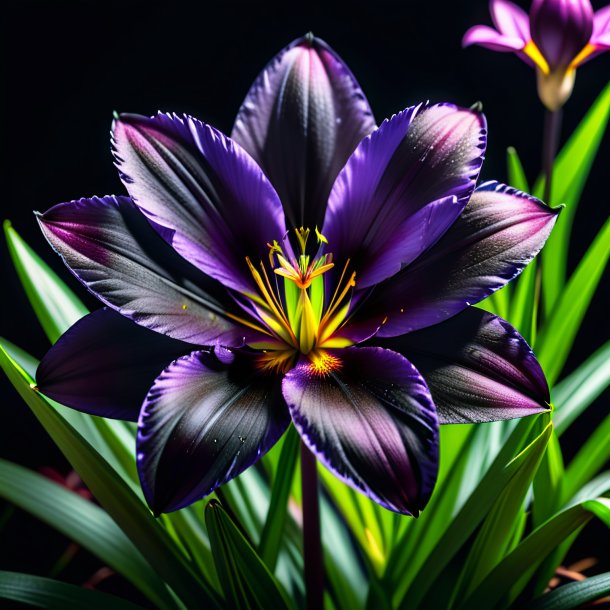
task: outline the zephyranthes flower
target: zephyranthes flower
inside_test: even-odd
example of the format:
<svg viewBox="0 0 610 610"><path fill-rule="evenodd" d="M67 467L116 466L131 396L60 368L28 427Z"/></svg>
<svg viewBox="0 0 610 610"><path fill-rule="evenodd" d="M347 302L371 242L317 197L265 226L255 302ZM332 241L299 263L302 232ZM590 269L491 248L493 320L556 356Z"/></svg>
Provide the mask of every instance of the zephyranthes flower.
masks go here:
<svg viewBox="0 0 610 610"><path fill-rule="evenodd" d="M230 138L192 117L163 114L150 118L121 114L113 125L113 151L128 196L95 197L57 205L38 217L43 232L77 278L107 306L76 323L45 356L36 374L40 390L60 402L89 413L138 421L137 463L145 497L155 513L177 510L209 493L260 459L293 422L304 442L337 477L392 511L417 514L428 501L438 473L438 422L483 422L539 413L549 408L549 392L543 373L526 342L506 321L472 306L515 277L543 246L558 213L530 196L492 181L475 188L486 145L486 121L480 112L447 104L421 104L404 110L376 128L369 105L351 72L329 46L308 36L289 45L265 68L247 95Z"/></svg>
<svg viewBox="0 0 610 610"><path fill-rule="evenodd" d="M467 31L463 39L463 46L477 44L496 51L513 52L530 65L536 68L539 96L547 108L552 111L559 109L570 96L573 88L576 68L601 53L610 49L610 4L594 13L589 0L533 0L529 16L519 7L507 0L490 0L490 10L496 30L483 25L474 26Z"/></svg>

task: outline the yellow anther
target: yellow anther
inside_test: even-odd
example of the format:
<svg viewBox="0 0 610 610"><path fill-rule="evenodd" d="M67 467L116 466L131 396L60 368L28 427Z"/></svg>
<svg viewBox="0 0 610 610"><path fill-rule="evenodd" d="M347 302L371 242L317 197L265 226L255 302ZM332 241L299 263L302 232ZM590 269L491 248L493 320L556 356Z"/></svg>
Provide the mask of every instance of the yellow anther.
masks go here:
<svg viewBox="0 0 610 610"><path fill-rule="evenodd" d="M295 229L296 236L299 243L300 249L302 253L305 253L306 246L309 236L310 232L309 228L305 229L304 227L299 227L301 228Z"/></svg>
<svg viewBox="0 0 610 610"><path fill-rule="evenodd" d="M326 237L319 231L317 226L316 225L315 230L316 236L319 244L320 243L328 244L328 241Z"/></svg>

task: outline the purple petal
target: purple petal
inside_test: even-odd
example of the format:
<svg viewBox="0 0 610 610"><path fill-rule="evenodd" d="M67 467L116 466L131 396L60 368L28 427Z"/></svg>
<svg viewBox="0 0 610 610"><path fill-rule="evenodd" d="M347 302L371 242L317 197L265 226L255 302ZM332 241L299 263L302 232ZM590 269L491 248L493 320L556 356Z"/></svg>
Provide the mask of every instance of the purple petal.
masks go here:
<svg viewBox="0 0 610 610"><path fill-rule="evenodd" d="M304 357L284 378L282 389L294 423L304 441L322 463L344 482L393 512L417 515L426 505L436 481L438 466L438 423L435 408L424 380L410 362L397 353L379 348L351 348L325 354L333 373L324 374Z"/></svg>
<svg viewBox="0 0 610 610"><path fill-rule="evenodd" d="M223 289L184 260L163 240L128 197L109 197L85 199L57 205L38 217L39 223L47 239L76 277L101 301L139 324L173 338L201 345L220 343L227 345L243 345L245 331L224 317L225 303L229 300Z"/></svg>
<svg viewBox="0 0 610 610"><path fill-rule="evenodd" d="M361 142L338 177L330 196L323 230L335 261L341 263L349 258L357 272L356 280L358 289L371 286L389 277L411 262L438 240L459 215L473 192L485 152L486 124L482 114L446 103L427 107L412 107L395 116Z"/></svg>
<svg viewBox="0 0 610 610"><path fill-rule="evenodd" d="M39 390L53 400L83 412L104 417L137 421L142 402L154 380L164 367L176 358L189 352L192 348L188 344L174 340L139 326L110 309L104 308L88 315L74 324L44 356L37 370L36 379Z"/></svg>
<svg viewBox="0 0 610 610"><path fill-rule="evenodd" d="M237 117L232 137L248 151L264 170L279 194L284 207L288 224L294 227L310 227L321 226L329 193L335 178L360 140L375 128L375 123L368 103L355 78L339 56L321 40L309 35L295 41L279 53L266 67L256 80L247 95Z"/></svg>
<svg viewBox="0 0 610 610"><path fill-rule="evenodd" d="M262 374L253 367L249 358L241 356L228 366L220 362L213 356L204 352L194 352L169 365L158 377L143 404L138 426L137 445L137 462L140 479L147 502L155 514L173 511L188 505L205 496L252 465L272 447L288 426L290 419L280 393L277 377Z"/></svg>
<svg viewBox="0 0 610 610"><path fill-rule="evenodd" d="M389 347L403 354L412 361L426 380L437 408L440 423L477 423L509 419L540 413L549 409L550 400L549 389L541 368L528 344L509 323L498 317L473 307L469 307L456 316L440 324L384 342Z"/></svg>
<svg viewBox="0 0 610 610"><path fill-rule="evenodd" d="M578 53L589 43L593 30L593 10L589 0L534 0L530 13L532 39L548 63L551 70L567 68Z"/></svg>
<svg viewBox="0 0 610 610"><path fill-rule="evenodd" d="M599 38L610 35L610 5L608 5L595 12L594 16L593 31L591 43L595 44Z"/></svg>
<svg viewBox="0 0 610 610"><path fill-rule="evenodd" d="M530 30L529 17L525 11L509 0L491 0L490 9L493 21L497 29L505 36L519 38L526 44L531 39Z"/></svg>
<svg viewBox="0 0 610 610"><path fill-rule="evenodd" d="M152 118L124 114L113 125L114 154L124 182L135 203L154 222L173 231L172 246L186 259L207 274L234 290L250 291L253 283L245 259L247 255L255 262L267 258L268 250L266 244L285 235L285 226L280 202L273 188L253 159L237 144L213 128L185 115L181 117L160 114Z"/></svg>
<svg viewBox="0 0 610 610"><path fill-rule="evenodd" d="M522 39L516 36L509 36L502 34L487 26L482 25L478 25L470 28L464 35L462 41L462 46L465 47L472 45L478 45L495 51L506 52L516 52L521 50L525 45Z"/></svg>
<svg viewBox="0 0 610 610"><path fill-rule="evenodd" d="M540 250L548 237L560 210L550 208L537 199L496 182L488 182L477 189L462 214L437 244L410 265L388 280L377 286L356 314L353 324L385 314L387 320L378 334L382 337L396 336L442 322L469 306L480 301L518 275Z"/></svg>
<svg viewBox="0 0 610 610"><path fill-rule="evenodd" d="M591 37L590 44L586 51L574 65L578 66L589 61L598 55L609 50L610 50L610 4L600 9L595 13L594 18L593 32Z"/></svg>

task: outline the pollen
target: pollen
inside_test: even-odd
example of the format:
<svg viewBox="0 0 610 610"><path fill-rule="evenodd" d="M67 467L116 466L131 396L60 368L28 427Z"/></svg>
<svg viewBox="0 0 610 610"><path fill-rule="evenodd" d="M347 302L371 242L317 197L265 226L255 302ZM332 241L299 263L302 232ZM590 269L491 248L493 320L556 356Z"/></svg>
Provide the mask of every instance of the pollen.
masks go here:
<svg viewBox="0 0 610 610"><path fill-rule="evenodd" d="M310 352L309 357L310 361L309 372L315 376L324 377L339 370L342 365L341 360L337 357L323 350L317 350Z"/></svg>
<svg viewBox="0 0 610 610"><path fill-rule="evenodd" d="M246 315L227 314L227 316L262 335L248 342L249 347L264 351L259 355L258 366L263 371L285 372L293 366L299 353L310 357L313 373L320 375L328 374L340 366L340 362L324 350L331 348L348 347L354 343L340 332L349 319L352 293L356 284L354 271L349 271L350 260L345 261L342 272L330 278L322 277L334 267L332 254L324 251L329 242L316 227L315 232L318 244L317 254L313 254L307 250L307 244L311 231L302 227L294 230L300 253L294 252L286 233L279 242L275 240L267 244L269 251L269 266L262 259L259 265L246 256L246 262L257 290L242 293L243 302L239 302ZM333 288L327 292L329 283Z"/></svg>

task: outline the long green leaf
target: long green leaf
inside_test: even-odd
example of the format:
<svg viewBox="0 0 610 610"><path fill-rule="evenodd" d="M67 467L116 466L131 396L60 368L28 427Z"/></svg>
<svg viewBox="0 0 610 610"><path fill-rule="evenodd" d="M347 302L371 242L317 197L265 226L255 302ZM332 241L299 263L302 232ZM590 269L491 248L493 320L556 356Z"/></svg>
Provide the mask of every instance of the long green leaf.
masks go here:
<svg viewBox="0 0 610 610"><path fill-rule="evenodd" d="M543 281L545 316L549 316L561 294L565 282L568 248L572 226L580 197L606 128L610 114L610 84L604 89L558 155L554 165L552 191L550 204L555 205L565 202L566 206L542 252L543 264ZM544 190L544 181L540 179L533 191L540 198Z"/></svg>
<svg viewBox="0 0 610 610"><path fill-rule="evenodd" d="M559 437L610 384L610 341L608 341L567 377L554 387L553 394L553 400L555 407L553 418L556 431Z"/></svg>
<svg viewBox="0 0 610 610"><path fill-rule="evenodd" d="M515 528L520 519L526 496L552 434L552 423L549 422L532 449L527 452L517 471L498 496L486 517L471 547L461 573L459 585L454 589L453 598L457 599L469 595L505 554L513 538Z"/></svg>
<svg viewBox="0 0 610 610"><path fill-rule="evenodd" d="M279 462L273 482L269 507L258 550L261 558L273 573L281 546L284 529L288 514L288 501L299 454L300 438L294 427L290 426L284 439Z"/></svg>
<svg viewBox="0 0 610 610"><path fill-rule="evenodd" d="M33 389L33 379L0 347L0 365L14 386L51 437L104 508L145 557L156 571L176 593L186 605L198 605L205 601L212 607L221 607L220 601L210 585L197 577L172 540L154 519L148 509L123 480L88 442L58 413L44 397Z"/></svg>
<svg viewBox="0 0 610 610"><path fill-rule="evenodd" d="M4 221L4 230L11 258L30 302L49 340L54 343L64 331L89 312L87 309L65 284L29 246L14 229L9 221Z"/></svg>
<svg viewBox="0 0 610 610"><path fill-rule="evenodd" d="M582 321L597 287L610 256L610 217L599 232L559 297L556 304L535 345L538 358L551 385L556 381L564 365Z"/></svg>
<svg viewBox="0 0 610 610"><path fill-rule="evenodd" d="M526 610L572 610L580 607L609 595L610 595L610 572L597 575L578 582L567 583L548 593L527 605Z"/></svg>
<svg viewBox="0 0 610 610"><path fill-rule="evenodd" d="M547 555L575 531L584 526L595 515L610 527L610 500L603 498L592 500L587 500L563 510L535 530L494 568L472 594L462 602L461 608L495 608L502 602L503 606L511 603L519 592L514 585L526 579Z"/></svg>
<svg viewBox="0 0 610 610"><path fill-rule="evenodd" d="M0 571L0 599L9 600L49 610L81 610L85 608L89 610L142 610L142 607L116 596L43 577L20 573L5 571Z"/></svg>
<svg viewBox="0 0 610 610"><path fill-rule="evenodd" d="M205 508L205 518L218 577L230 607L236 610L244 610L289 609L289 604L274 577L217 501L211 500Z"/></svg>
<svg viewBox="0 0 610 610"><path fill-rule="evenodd" d="M553 431L539 467L535 475L533 488L534 492L533 513L533 525L537 526L548 519L556 510L560 506L562 501L565 472L562 452L557 434Z"/></svg>
<svg viewBox="0 0 610 610"><path fill-rule="evenodd" d="M39 474L0 458L0 497L27 511L56 529L88 550L131 582L161 608L176 608L173 599L146 560L104 510L87 500Z"/></svg>
<svg viewBox="0 0 610 610"><path fill-rule="evenodd" d="M526 340L530 345L534 344L536 336L536 300L538 260L537 257L528 265L517 279L511 303L510 312L507 318Z"/></svg>
<svg viewBox="0 0 610 610"><path fill-rule="evenodd" d="M514 429L511 435L485 475L454 518L447 519L449 527L444 530L443 534L430 552L424 554L423 564L417 573L409 578L408 588L405 592L403 587L397 587L398 599L401 608L417 608L438 577L485 517L498 496L527 460L529 455L538 451L539 446L546 446L550 429L548 425L548 413L537 417L522 419ZM519 451L524 443L529 443L525 448ZM541 422L544 423L544 429L540 431Z"/></svg>
<svg viewBox="0 0 610 610"><path fill-rule="evenodd" d="M592 434L582 446L570 463L566 471L563 486L565 498L569 498L576 494L579 489L596 475L610 459L610 414L602 422L595 427Z"/></svg>
<svg viewBox="0 0 610 610"><path fill-rule="evenodd" d="M105 419L76 411L49 399L45 399L47 403L91 445L130 486L135 493L140 493L140 488L137 477L134 473L135 463L135 442L134 431L128 432L128 422ZM30 355L4 338L0 338L0 344L10 358L20 366L30 378L34 378L38 361Z"/></svg>
<svg viewBox="0 0 610 610"><path fill-rule="evenodd" d="M517 189L526 192L530 191L529 186L519 155L514 147L507 147L507 166L508 184Z"/></svg>

